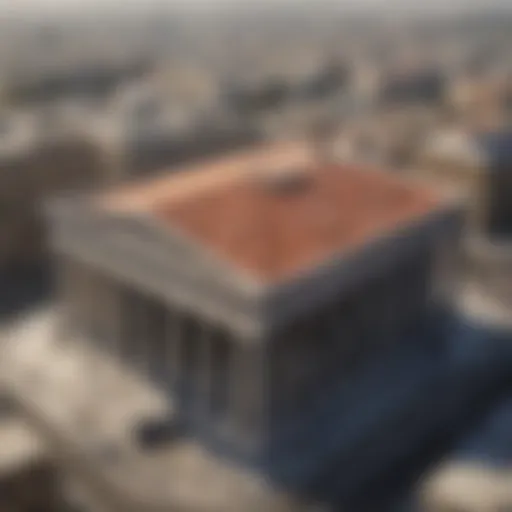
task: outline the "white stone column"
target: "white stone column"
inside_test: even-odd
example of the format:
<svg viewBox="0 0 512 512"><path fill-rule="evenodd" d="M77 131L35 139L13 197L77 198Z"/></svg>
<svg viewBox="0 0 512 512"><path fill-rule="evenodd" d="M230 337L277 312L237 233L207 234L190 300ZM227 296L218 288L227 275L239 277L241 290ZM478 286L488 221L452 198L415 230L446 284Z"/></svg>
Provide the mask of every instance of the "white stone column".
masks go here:
<svg viewBox="0 0 512 512"><path fill-rule="evenodd" d="M211 414L211 407L212 387L213 383L212 378L214 370L212 366L213 334L212 326L206 323L201 323L199 338L198 361L197 373L195 377L198 380L197 385L197 406L199 414L208 416L207 415Z"/></svg>
<svg viewBox="0 0 512 512"><path fill-rule="evenodd" d="M125 318L123 316L123 288L121 284L117 283L113 283L112 292L112 311L113 317L112 321L113 337L111 346L113 354L116 359L120 359L121 348L125 340L123 339L125 330L124 327Z"/></svg>
<svg viewBox="0 0 512 512"><path fill-rule="evenodd" d="M132 336L132 316L130 296L127 287L121 286L118 291L119 327L119 337L117 347L117 355L122 362L125 363L129 360L128 354Z"/></svg>
<svg viewBox="0 0 512 512"><path fill-rule="evenodd" d="M267 422L268 399L267 395L268 387L268 374L267 347L259 340L242 341L234 349L230 388L231 392L231 412L237 433L241 435L241 440L250 444L257 443L264 434Z"/></svg>
<svg viewBox="0 0 512 512"><path fill-rule="evenodd" d="M168 338L167 331L169 326L166 306L157 298L148 298L145 319L143 336L145 341L145 352L147 360L147 369L151 376L160 387L168 388L168 379L169 379L167 366L168 348Z"/></svg>
<svg viewBox="0 0 512 512"><path fill-rule="evenodd" d="M123 337L122 344L119 348L119 352L123 354L123 358L131 367L145 372L145 357L144 336L146 320L146 310L144 300L138 293L133 293L129 290L126 290L123 299L125 305L123 309Z"/></svg>
<svg viewBox="0 0 512 512"><path fill-rule="evenodd" d="M69 342L73 335L80 328L81 314L81 293L78 266L69 258L63 257L58 259L56 266L57 280L58 299L57 303L58 307L58 321L56 325L56 338L65 342Z"/></svg>
<svg viewBox="0 0 512 512"><path fill-rule="evenodd" d="M98 305L100 309L103 337L101 342L104 346L105 351L113 358L117 358L120 342L120 311L118 287L114 281L106 280L102 284L102 303Z"/></svg>
<svg viewBox="0 0 512 512"><path fill-rule="evenodd" d="M150 338L154 334L151 332L150 311L151 303L144 295L140 295L137 300L136 340L136 347L137 367L143 375L148 375L150 371L150 358L153 347Z"/></svg>
<svg viewBox="0 0 512 512"><path fill-rule="evenodd" d="M87 326L86 333L90 343L96 350L100 345L101 318L102 296L101 283L98 278L97 273L93 270L88 270L86 276L84 276L86 281L85 286L87 290L85 294L85 299L86 303L85 308L85 321Z"/></svg>
<svg viewBox="0 0 512 512"><path fill-rule="evenodd" d="M182 347L183 340L182 333L182 325L180 312L174 309L169 308L168 310L167 327L167 365L170 377L170 381L175 388L181 376L182 366L181 367Z"/></svg>

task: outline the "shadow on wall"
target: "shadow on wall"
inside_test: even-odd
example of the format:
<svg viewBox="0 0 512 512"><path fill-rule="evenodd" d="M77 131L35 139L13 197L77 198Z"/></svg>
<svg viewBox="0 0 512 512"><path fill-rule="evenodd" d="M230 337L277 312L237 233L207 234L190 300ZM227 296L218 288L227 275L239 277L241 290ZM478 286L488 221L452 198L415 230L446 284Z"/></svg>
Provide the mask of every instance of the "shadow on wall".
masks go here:
<svg viewBox="0 0 512 512"><path fill-rule="evenodd" d="M53 276L49 264L45 262L36 266L28 268L18 268L8 271L0 273L0 321L5 320L17 316L42 303L50 297L53 289Z"/></svg>

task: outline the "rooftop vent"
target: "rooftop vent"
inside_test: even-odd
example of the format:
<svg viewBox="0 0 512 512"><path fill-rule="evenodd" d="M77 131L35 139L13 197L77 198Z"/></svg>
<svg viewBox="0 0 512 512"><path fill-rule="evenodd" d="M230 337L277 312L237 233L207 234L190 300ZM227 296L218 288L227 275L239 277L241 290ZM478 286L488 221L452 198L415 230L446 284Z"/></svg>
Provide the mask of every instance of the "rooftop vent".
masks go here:
<svg viewBox="0 0 512 512"><path fill-rule="evenodd" d="M280 194L293 194L305 191L307 189L311 186L313 180L310 172L303 168L292 167L290 168L267 171L264 172L261 180L263 185L272 192Z"/></svg>

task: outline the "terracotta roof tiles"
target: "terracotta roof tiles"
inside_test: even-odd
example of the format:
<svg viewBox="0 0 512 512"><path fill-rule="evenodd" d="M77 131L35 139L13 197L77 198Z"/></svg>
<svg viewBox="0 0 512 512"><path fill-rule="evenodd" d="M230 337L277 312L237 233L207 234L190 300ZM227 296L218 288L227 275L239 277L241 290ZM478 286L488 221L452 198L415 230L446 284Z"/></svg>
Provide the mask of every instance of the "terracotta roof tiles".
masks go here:
<svg viewBox="0 0 512 512"><path fill-rule="evenodd" d="M135 189L111 199L118 206L129 208L130 203L139 207L144 203L145 209L163 223L171 226L201 243L234 265L266 281L274 281L284 279L303 269L319 264L384 232L392 230L396 225L426 214L437 206L439 199L431 190L415 187L398 176L386 172L368 171L349 166L331 165L320 166L304 153L301 158L290 159L294 167L301 170L303 183L288 187L273 186L265 175L264 163L271 168L271 160L260 157L260 167L247 166L247 161L232 159L225 164L209 165L209 175L194 176L160 178L160 184L140 186L140 196ZM250 172L235 172L243 164ZM281 152L280 166L286 162L285 153ZM186 193L177 194L179 187L186 188Z"/></svg>

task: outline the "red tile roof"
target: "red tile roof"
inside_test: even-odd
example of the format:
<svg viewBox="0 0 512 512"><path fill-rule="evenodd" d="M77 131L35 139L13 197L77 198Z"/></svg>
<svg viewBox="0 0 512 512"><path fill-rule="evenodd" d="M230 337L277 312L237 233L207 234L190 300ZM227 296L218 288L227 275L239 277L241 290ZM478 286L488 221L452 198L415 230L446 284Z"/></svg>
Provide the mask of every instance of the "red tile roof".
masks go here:
<svg viewBox="0 0 512 512"><path fill-rule="evenodd" d="M415 186L391 173L365 170L340 165L316 166L311 158L303 158L299 167L299 160L295 159L295 168L305 170L305 181L289 189L269 186L269 179L257 178L255 172L242 172L229 174L229 180L222 165L215 167L220 172L218 181L212 168L209 176L200 175L210 180L206 185L194 187L194 178L188 177L189 185L185 193L177 194L172 185L174 180L177 187L182 187L187 178L178 176L162 178L152 185L153 195L141 186L139 197L133 189L128 195L111 198L120 205L130 196L135 203L144 196L145 208L162 222L172 226L201 243L235 265L267 281L274 281L284 279L303 269L314 266L393 228L399 223L406 222L430 212L440 201L432 191ZM169 194L162 193L167 186Z"/></svg>

